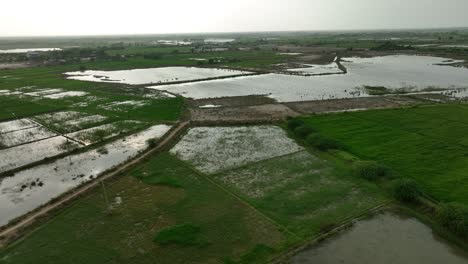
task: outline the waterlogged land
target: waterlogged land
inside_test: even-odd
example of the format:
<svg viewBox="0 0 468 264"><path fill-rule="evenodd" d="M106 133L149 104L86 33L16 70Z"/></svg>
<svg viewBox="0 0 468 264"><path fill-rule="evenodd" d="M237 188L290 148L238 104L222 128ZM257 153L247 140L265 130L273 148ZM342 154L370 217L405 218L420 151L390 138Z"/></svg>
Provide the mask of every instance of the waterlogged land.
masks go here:
<svg viewBox="0 0 468 264"><path fill-rule="evenodd" d="M10 221L33 210L64 193L99 176L104 172L124 163L139 154L147 148L149 139L156 139L161 137L171 128L164 125L160 125L151 128L145 131L111 143L99 149L92 150L79 154L60 159L52 163L21 171L3 179L0 184L0 204L2 209L2 213L0 217L0 225L6 225Z"/></svg>
<svg viewBox="0 0 468 264"><path fill-rule="evenodd" d="M195 99L255 95L264 95L281 102L291 102L362 97L372 96L364 87L384 87L390 91L387 93L398 92L402 93L413 92L420 92L426 90L448 90L468 88L466 81L467 69L463 68L452 67L449 65L458 62L444 58L417 56L385 56L370 58L344 58L342 63L347 69L347 74L316 76L294 76L278 74L270 74L258 76L184 84L173 85L162 87L152 87L156 89L160 89Z"/></svg>
<svg viewBox="0 0 468 264"><path fill-rule="evenodd" d="M101 188L91 190L65 208L55 210L53 216L17 234L29 234L0 252L0 263L240 263L267 263L368 211L393 201L387 181L370 181L356 175L355 164L363 160L375 160L391 169L394 176L415 179L434 201L455 201L466 204L465 159L466 106L463 102L467 94L466 57L454 48L439 44L435 53L426 53L431 46L403 51L404 43L390 44L352 38L354 42L343 42L340 37L277 37L256 39L251 36L225 37L206 36L198 39L144 39L144 44L122 39L121 43L88 40L83 48L66 48L53 42L46 46L40 39L32 46L5 47L0 41L2 49L58 47L62 50L40 52L37 61L24 62L25 54L0 54L0 62L22 61L31 68L0 70L0 156L0 169L20 171L6 173L0 182L0 226L75 188L90 186L99 174L111 168L126 168ZM428 261L465 263L466 256L433 239L429 228L414 219L402 219L386 214L359 223L349 231L291 259L295 263L369 260L358 252L375 252L375 260L392 260L395 256L401 263ZM410 107L403 109L302 117L307 127L294 129L282 121L288 117L311 113L376 108ZM173 125L181 130L170 135L155 150L160 151L128 164L128 160L154 144ZM256 76L238 76L253 72L269 73ZM374 51L353 52L353 46ZM422 248L430 248L433 255L420 253ZM401 244L414 246L407 251L400 249ZM400 37L400 41L418 42L410 38ZM40 159L51 156L47 162Z"/></svg>

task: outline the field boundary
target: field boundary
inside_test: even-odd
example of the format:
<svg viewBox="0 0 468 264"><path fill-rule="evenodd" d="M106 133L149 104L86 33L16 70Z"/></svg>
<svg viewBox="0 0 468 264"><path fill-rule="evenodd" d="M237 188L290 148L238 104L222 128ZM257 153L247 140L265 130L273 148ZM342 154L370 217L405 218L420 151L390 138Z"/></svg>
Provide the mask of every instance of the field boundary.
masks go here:
<svg viewBox="0 0 468 264"><path fill-rule="evenodd" d="M14 219L12 223L0 228L0 248L4 247L16 240L25 233L26 229L34 224L39 220L48 216L52 212L72 202L94 188L98 187L100 183L119 175L131 168L155 153L164 149L166 145L171 143L173 139L186 130L190 122L186 121L177 124L160 139L156 147L148 150L139 156L122 165L103 173L94 180L72 190L54 199L48 203L36 209L26 215L22 216L15 222Z"/></svg>

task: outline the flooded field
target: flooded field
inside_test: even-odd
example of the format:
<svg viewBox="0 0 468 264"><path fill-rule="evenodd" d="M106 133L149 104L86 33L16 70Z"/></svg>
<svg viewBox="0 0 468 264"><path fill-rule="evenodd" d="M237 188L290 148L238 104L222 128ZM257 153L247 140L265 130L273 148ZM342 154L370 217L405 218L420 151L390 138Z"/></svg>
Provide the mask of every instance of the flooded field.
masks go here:
<svg viewBox="0 0 468 264"><path fill-rule="evenodd" d="M348 70L347 74L319 76L295 76L272 74L236 78L165 86L161 87L149 87L182 95L189 98L200 99L218 97L245 96L250 95L264 95L281 102L293 102L311 100L335 99L361 97L370 97L364 86L383 87L396 92L415 92L438 88L450 90L457 88L468 88L468 69L449 65L458 61L435 57L398 55L400 56L391 56L368 58L348 58L342 63Z"/></svg>
<svg viewBox="0 0 468 264"><path fill-rule="evenodd" d="M21 53L36 52L40 52L55 51L59 51L63 49L57 48L31 48L29 49L10 49L0 50L0 54L16 54Z"/></svg>
<svg viewBox="0 0 468 264"><path fill-rule="evenodd" d="M51 89L39 89L32 87L24 87L19 89L13 90L0 90L0 96L11 96L9 95L26 96L37 97L49 99L61 99L73 97L80 97L88 95L89 93L82 91L65 91L59 88Z"/></svg>
<svg viewBox="0 0 468 264"><path fill-rule="evenodd" d="M273 126L254 126L252 127L200 127L191 129L188 133L170 152L178 156L180 159L191 162L196 168L203 172L212 173L244 165L249 163L297 152L303 149L292 140L286 134L281 128Z"/></svg>
<svg viewBox="0 0 468 264"><path fill-rule="evenodd" d="M116 123L107 124L95 127L68 134L67 136L88 146L89 145L114 137L120 134L129 132L142 126L142 123L137 121L121 121Z"/></svg>
<svg viewBox="0 0 468 264"><path fill-rule="evenodd" d="M53 157L70 151L79 147L77 143L70 141L67 138L60 136L50 138L30 143L0 150L0 173L22 167L32 163L37 162L49 157Z"/></svg>
<svg viewBox="0 0 468 264"><path fill-rule="evenodd" d="M228 38L208 38L204 40L205 43L218 44L228 43L236 41L234 40L236 39Z"/></svg>
<svg viewBox="0 0 468 264"><path fill-rule="evenodd" d="M338 264L342 263L355 264L402 264L413 263L436 264L442 263L459 264L464 264L468 263L468 253L451 246L445 241L433 233L430 228L414 218L399 215L392 213L385 213L368 220L359 221L349 230L333 238L328 239L317 246L306 250L293 257L290 262L299 264L316 263Z"/></svg>
<svg viewBox="0 0 468 264"><path fill-rule="evenodd" d="M188 81L203 80L219 77L237 76L247 74L251 72L223 69L189 67L162 67L164 68L141 69L114 71L94 71L72 72L66 73L69 79L79 80L83 81L104 82L121 83L133 85L150 84Z"/></svg>
<svg viewBox="0 0 468 264"><path fill-rule="evenodd" d="M0 226L6 224L13 219L25 214L30 211L46 203L50 200L98 176L103 172L123 163L134 157L139 153L147 148L147 140L149 139L162 137L171 127L164 125L158 125L142 132L116 141L107 145L103 148L94 150L60 159L52 163L43 165L16 173L14 176L0 179L0 208L2 208L2 213L0 216Z"/></svg>
<svg viewBox="0 0 468 264"><path fill-rule="evenodd" d="M43 127L33 127L29 128L11 132L2 134L0 134L0 146L11 147L18 145L27 143L52 137L57 134Z"/></svg>
<svg viewBox="0 0 468 264"><path fill-rule="evenodd" d="M303 67L299 68L290 69L287 71L299 73L306 75L314 75L335 74L340 74L345 73L338 67L337 63L333 62L334 63L324 65L304 64L303 63Z"/></svg>

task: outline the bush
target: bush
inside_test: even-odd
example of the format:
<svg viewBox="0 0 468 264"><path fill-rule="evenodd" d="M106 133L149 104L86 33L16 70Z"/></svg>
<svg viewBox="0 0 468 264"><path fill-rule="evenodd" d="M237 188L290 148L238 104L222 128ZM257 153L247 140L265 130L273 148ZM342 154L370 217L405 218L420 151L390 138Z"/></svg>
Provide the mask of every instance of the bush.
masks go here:
<svg viewBox="0 0 468 264"><path fill-rule="evenodd" d="M340 149L341 147L338 142L332 139L326 138L320 135L316 134L310 134L306 139L306 143L311 146L316 148L322 151L326 151L332 149Z"/></svg>
<svg viewBox="0 0 468 264"><path fill-rule="evenodd" d="M290 119L287 124L288 128L292 131L293 131L298 127L304 125L304 121L299 119Z"/></svg>
<svg viewBox="0 0 468 264"><path fill-rule="evenodd" d="M413 202L417 199L420 194L421 196L421 192L420 188L416 182L410 179L399 179L394 183L393 190L393 194L396 199L403 202Z"/></svg>
<svg viewBox="0 0 468 264"><path fill-rule="evenodd" d="M179 225L163 229L155 236L154 241L162 245L177 244L183 246L204 246L208 243L199 237L201 231L200 227L188 224Z"/></svg>
<svg viewBox="0 0 468 264"><path fill-rule="evenodd" d="M437 213L438 220L442 223L441 224L456 234L464 238L468 238L468 208L462 204L454 203L448 203L446 204L442 204L439 209Z"/></svg>
<svg viewBox="0 0 468 264"><path fill-rule="evenodd" d="M149 148L153 148L157 146L157 140L153 138L149 139L148 138L147 143Z"/></svg>
<svg viewBox="0 0 468 264"><path fill-rule="evenodd" d="M360 161L355 164L354 168L355 172L358 176L363 178L369 180L373 181L386 176L388 175L388 171L387 169L376 162L372 161Z"/></svg>
<svg viewBox="0 0 468 264"><path fill-rule="evenodd" d="M315 131L313 128L307 125L302 125L300 126L299 126L294 129L294 133L298 136L302 138L306 138L307 136Z"/></svg>

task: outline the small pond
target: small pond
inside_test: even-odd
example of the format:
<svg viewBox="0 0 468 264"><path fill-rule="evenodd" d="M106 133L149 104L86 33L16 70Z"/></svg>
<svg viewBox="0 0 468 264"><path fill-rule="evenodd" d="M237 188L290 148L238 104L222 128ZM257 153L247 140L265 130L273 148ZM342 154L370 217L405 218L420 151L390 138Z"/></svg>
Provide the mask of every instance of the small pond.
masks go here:
<svg viewBox="0 0 468 264"><path fill-rule="evenodd" d="M460 249L453 247L446 241L435 234L430 228L414 218L394 213L386 212L370 219L359 221L350 229L338 235L323 242L317 246L307 249L294 257L290 261L291 263L338 264L438 264L444 263L457 264L464 264L468 263L468 254Z"/></svg>

